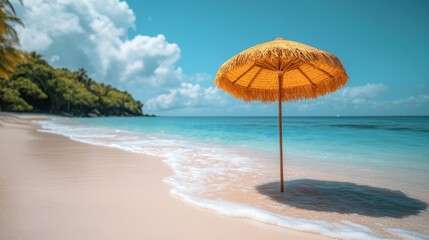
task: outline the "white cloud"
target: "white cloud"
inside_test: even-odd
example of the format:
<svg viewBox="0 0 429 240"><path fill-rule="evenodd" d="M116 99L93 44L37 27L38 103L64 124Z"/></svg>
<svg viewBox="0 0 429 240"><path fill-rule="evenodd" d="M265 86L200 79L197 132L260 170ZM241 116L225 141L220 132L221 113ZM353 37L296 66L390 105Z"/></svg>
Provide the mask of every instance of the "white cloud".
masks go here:
<svg viewBox="0 0 429 240"><path fill-rule="evenodd" d="M423 105L428 105L429 103L429 96L427 95L419 95L417 96L411 96L407 98L397 100L392 103L395 105L411 105L419 107Z"/></svg>
<svg viewBox="0 0 429 240"><path fill-rule="evenodd" d="M50 59L49 61L53 63L54 62L56 62L60 60L60 57L57 55L53 55Z"/></svg>
<svg viewBox="0 0 429 240"><path fill-rule="evenodd" d="M368 84L360 86L349 87L345 87L333 93L323 97L313 100L298 103L298 110L302 112L318 110L335 110L354 109L358 109L363 107L370 108L378 104L375 100L379 95L388 90L387 86L383 84Z"/></svg>
<svg viewBox="0 0 429 240"><path fill-rule="evenodd" d="M182 108L214 107L223 107L227 102L227 98L225 98L224 94L214 87L203 88L198 84L186 83L182 83L179 88L171 89L168 93L159 95L155 98L150 99L147 103L148 109L153 110L161 109L164 110L168 110Z"/></svg>
<svg viewBox="0 0 429 240"><path fill-rule="evenodd" d="M181 88L183 83L183 70L176 64L180 57L180 48L174 43L169 43L164 35L152 36L137 35L133 38L128 38L127 31L135 27L135 17L133 12L125 1L113 0L24 0L24 8L19 10L19 14L25 24L25 27L17 26L17 31L20 37L22 48L27 51L38 51L55 66L62 66L74 69L81 67L86 68L89 74L97 80L104 82L128 91L137 98L144 101L162 94L168 93L170 89Z"/></svg>
<svg viewBox="0 0 429 240"><path fill-rule="evenodd" d="M367 84L362 86L350 87L346 87L340 90L339 91L339 96L340 94L343 98L352 99L356 99L373 98L377 96L388 89L386 85L382 84L371 84Z"/></svg>
<svg viewBox="0 0 429 240"><path fill-rule="evenodd" d="M16 26L20 38L20 42L23 49L29 51L43 51L47 49L52 43L53 42L52 38L50 38L48 34L40 31L34 28L25 28L25 32L22 30L23 28L19 26Z"/></svg>
<svg viewBox="0 0 429 240"><path fill-rule="evenodd" d="M329 113L333 114L340 113L347 115L351 115L368 114L372 115L387 114L395 115L410 114L428 114L429 106L429 95L424 95L412 96L400 99L381 100L382 95L390 89L385 84L367 84L359 86L346 87L324 97L312 100L299 102L293 107L303 114L309 113L320 114Z"/></svg>

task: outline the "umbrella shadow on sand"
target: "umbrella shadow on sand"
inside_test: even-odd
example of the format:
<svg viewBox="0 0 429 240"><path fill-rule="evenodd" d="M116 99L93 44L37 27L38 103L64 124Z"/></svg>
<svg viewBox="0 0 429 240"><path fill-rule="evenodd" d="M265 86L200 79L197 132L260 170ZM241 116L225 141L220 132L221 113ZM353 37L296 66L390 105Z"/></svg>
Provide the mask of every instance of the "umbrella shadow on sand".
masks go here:
<svg viewBox="0 0 429 240"><path fill-rule="evenodd" d="M401 218L412 215L417 215L419 212L427 209L428 204L417 199L409 197L402 192L383 188L374 187L346 182L327 181L311 179L297 179L295 180L285 181L285 190L283 194L278 191L281 182L273 182L257 186L256 189L260 194L270 197L271 199L283 204L298 208L316 211L334 212L345 214L354 213L367 216L378 217L386 217Z"/></svg>

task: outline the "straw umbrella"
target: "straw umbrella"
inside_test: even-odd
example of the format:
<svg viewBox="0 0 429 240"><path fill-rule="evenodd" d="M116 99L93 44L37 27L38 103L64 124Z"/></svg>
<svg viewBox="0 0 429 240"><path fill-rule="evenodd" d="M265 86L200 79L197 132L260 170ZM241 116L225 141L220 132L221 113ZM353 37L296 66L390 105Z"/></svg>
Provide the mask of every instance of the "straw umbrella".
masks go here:
<svg viewBox="0 0 429 240"><path fill-rule="evenodd" d="M282 101L294 101L304 99L312 99L333 92L344 85L347 81L348 77L339 59L334 55L309 46L301 43L285 40L280 37L274 40L254 46L236 55L223 64L218 71L215 80L217 87L226 91L234 96L247 102L254 101L260 101L264 103L268 103L278 101L279 123L280 165L280 172L281 192L284 192L283 177L282 121Z"/></svg>

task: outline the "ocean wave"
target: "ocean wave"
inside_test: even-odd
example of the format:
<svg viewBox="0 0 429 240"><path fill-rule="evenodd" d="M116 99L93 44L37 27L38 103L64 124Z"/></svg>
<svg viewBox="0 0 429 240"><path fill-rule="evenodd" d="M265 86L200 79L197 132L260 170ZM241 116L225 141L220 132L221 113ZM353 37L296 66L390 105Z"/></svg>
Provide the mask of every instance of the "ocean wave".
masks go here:
<svg viewBox="0 0 429 240"><path fill-rule="evenodd" d="M426 133L429 132L429 129L427 128L422 127L418 126L412 126L394 125L389 125L383 124L385 125L375 124L325 124L324 126L340 128L345 128L366 129L375 129L380 130L401 131L405 131L422 132Z"/></svg>

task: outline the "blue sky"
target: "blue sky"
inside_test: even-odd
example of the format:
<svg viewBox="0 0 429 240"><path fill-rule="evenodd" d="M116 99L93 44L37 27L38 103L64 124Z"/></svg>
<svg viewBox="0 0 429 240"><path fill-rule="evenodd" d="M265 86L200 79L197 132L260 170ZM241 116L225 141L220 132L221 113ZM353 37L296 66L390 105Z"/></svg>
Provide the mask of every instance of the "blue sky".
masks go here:
<svg viewBox="0 0 429 240"><path fill-rule="evenodd" d="M341 59L350 78L349 83L335 93L316 100L288 103L284 105L284 114L295 116L322 115L429 115L429 43L429 1L408 1L404 0L374 1L271 1L144 1L94 0L89 2L76 0L51 1L43 0L24 0L25 7L18 11L27 27L18 29L23 49L40 51L53 65L72 68L85 67L96 80L108 83L128 91L145 103L144 111L161 115L246 115L269 116L276 115L276 104L247 103L237 100L215 88L213 80L219 66L235 54L253 45L280 37L301 42L335 54Z"/></svg>

